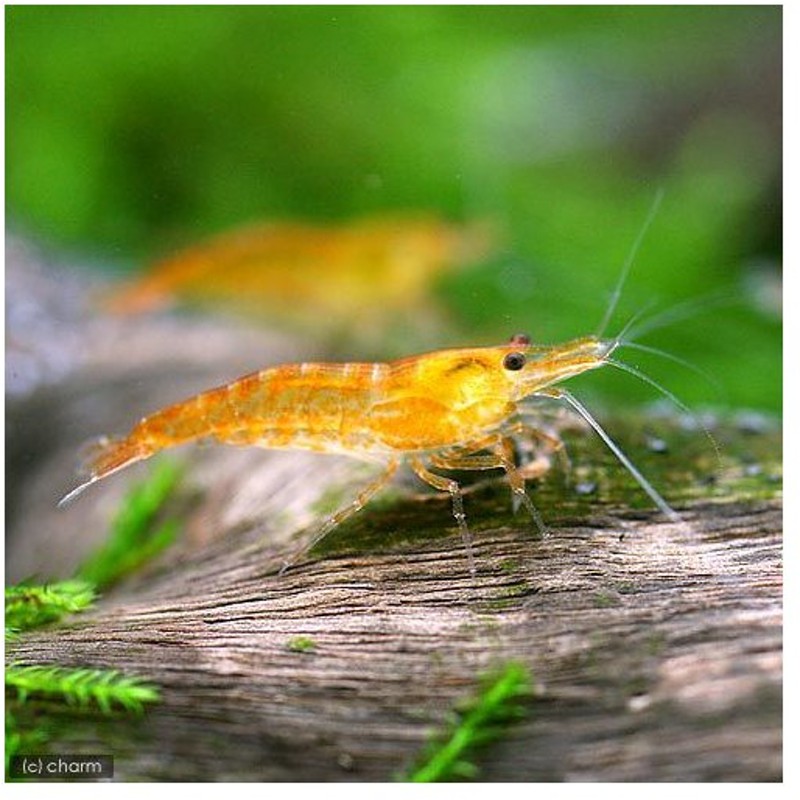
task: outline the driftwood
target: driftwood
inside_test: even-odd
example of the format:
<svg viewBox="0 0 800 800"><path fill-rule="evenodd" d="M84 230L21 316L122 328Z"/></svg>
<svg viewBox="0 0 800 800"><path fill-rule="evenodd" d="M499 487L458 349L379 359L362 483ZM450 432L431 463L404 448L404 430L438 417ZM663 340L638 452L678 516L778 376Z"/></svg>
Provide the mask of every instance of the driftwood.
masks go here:
<svg viewBox="0 0 800 800"><path fill-rule="evenodd" d="M533 675L534 696L526 702L527 716L477 760L485 781L640 780L780 780L782 775L780 435L768 421L743 416L706 420L723 449L719 466L702 434L669 416L606 420L608 427L681 513L681 524L663 519L603 447L580 429L564 431L574 466L568 483L554 468L530 493L553 531L542 540L523 517L512 515L508 489L501 478L474 485L465 502L474 537L477 574L471 576L447 500L410 483L368 507L281 576L281 561L340 498L353 494L366 476L348 460L219 448L190 450L186 487L167 510L185 519L184 538L161 558L106 593L95 610L54 629L27 633L7 653L15 662L108 667L146 677L161 687L163 699L140 719L90 720L67 716L53 746L56 752L113 753L118 779L386 781L408 765L459 700L475 692L480 674L511 660L523 662ZM82 437L124 429L137 415L231 362L231 350L199 368L200 356L177 369L155 356L122 369L123 358L84 361L67 374L21 394L9 404L9 501L8 578L66 576L98 539L133 474L100 484L65 511L55 511L55 500L70 487L72 455ZM199 322L153 321L147 335L157 339L158 327ZM291 646L300 635L314 642L304 653ZM135 347L138 333L131 326L124 347Z"/></svg>

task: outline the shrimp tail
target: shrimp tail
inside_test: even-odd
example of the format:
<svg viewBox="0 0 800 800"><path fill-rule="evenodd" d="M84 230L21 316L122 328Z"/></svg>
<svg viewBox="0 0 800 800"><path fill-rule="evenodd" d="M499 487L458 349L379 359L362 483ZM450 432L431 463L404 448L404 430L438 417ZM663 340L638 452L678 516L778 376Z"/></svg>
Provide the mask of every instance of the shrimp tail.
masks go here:
<svg viewBox="0 0 800 800"><path fill-rule="evenodd" d="M88 479L65 495L58 503L59 508L65 506L78 496L92 484L136 462L147 458L153 454L154 450L141 442L128 437L101 437L85 446L82 453L82 462L78 474L87 475Z"/></svg>

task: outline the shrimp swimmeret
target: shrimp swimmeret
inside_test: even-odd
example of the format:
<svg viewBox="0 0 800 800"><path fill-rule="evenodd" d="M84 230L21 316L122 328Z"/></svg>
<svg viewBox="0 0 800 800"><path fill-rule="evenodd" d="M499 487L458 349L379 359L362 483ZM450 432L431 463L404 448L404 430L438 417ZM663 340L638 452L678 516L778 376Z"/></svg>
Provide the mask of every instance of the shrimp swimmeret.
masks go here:
<svg viewBox="0 0 800 800"><path fill-rule="evenodd" d="M535 426L530 399L545 397L566 402L591 425L659 508L673 520L677 515L586 409L561 383L581 373L608 365L634 371L611 356L624 343L621 335L611 340L592 335L557 346L537 346L522 334L499 346L440 350L387 363L304 363L271 367L195 396L145 417L125 437L102 439L88 458L88 480L64 497L63 505L95 482L167 448L202 439L231 445L337 453L382 462L383 471L352 503L328 519L306 550L351 514L361 509L390 479L404 461L424 483L451 495L454 514L474 573L474 565L460 484L436 471L504 469L514 495L526 507L541 531L545 526L525 491L524 480L514 462L514 435L525 434L561 446Z"/></svg>

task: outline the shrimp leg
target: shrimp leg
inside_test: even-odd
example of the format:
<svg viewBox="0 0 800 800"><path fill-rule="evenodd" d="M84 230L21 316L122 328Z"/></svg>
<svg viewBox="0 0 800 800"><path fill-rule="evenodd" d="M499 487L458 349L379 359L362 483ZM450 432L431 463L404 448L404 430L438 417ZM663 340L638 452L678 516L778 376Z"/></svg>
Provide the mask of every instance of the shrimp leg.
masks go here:
<svg viewBox="0 0 800 800"><path fill-rule="evenodd" d="M477 573L473 554L471 535L467 524L463 506L463 496L461 488L457 481L438 475L430 471L419 457L415 456L409 459L409 464L417 476L424 482L440 491L448 492L452 498L453 514L457 522L461 536L468 558L470 572L473 576Z"/></svg>
<svg viewBox="0 0 800 800"><path fill-rule="evenodd" d="M523 470L526 477L540 478L550 467L543 462L549 454L553 454L559 459L562 470L568 481L572 466L571 461L563 440L558 435L547 432L536 426L524 421L524 415L522 419L514 422L504 428L504 432L526 437L540 442L546 455L542 457L537 457L530 465L526 465ZM523 416L527 409L522 409Z"/></svg>
<svg viewBox="0 0 800 800"><path fill-rule="evenodd" d="M306 543L287 559L283 564L279 572L280 575L296 563L299 558L311 550L329 533L348 518L362 509L376 493L380 491L391 479L399 466L398 458L392 458L386 465L382 473L362 490L352 502L327 519L313 537L310 542Z"/></svg>
<svg viewBox="0 0 800 800"><path fill-rule="evenodd" d="M481 470L501 468L505 471L512 491L514 512L518 509L520 504L525 506L541 534L546 535L548 531L544 521L525 490L525 479L514 463L514 442L510 437L495 435L466 448L452 448L442 453L431 455L431 462L438 467L454 470ZM492 449L492 453L475 456L475 450Z"/></svg>

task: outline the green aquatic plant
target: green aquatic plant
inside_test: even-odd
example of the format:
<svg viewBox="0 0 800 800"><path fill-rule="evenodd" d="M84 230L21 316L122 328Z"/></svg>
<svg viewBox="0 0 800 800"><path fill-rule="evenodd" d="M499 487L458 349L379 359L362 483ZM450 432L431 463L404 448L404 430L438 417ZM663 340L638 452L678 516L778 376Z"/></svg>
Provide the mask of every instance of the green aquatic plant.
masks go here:
<svg viewBox="0 0 800 800"><path fill-rule="evenodd" d="M156 462L152 470L145 480L134 486L124 499L111 524L111 530L107 541L81 565L76 576L100 588L106 588L160 553L176 539L180 528L178 520L168 519L156 526L158 515L167 499L172 496L182 475L182 469L172 461L163 459Z"/></svg>
<svg viewBox="0 0 800 800"><path fill-rule="evenodd" d="M39 665L27 666L12 664L5 668L6 702L5 725L5 770L8 779L12 758L17 755L40 751L45 748L52 734L52 705L40 707L41 702L60 703L85 712L97 712L106 717L118 712L129 714L142 714L146 703L159 701L159 693L156 687L143 681L137 677L124 675L115 670L81 669ZM32 710L30 706L36 706L33 713L24 713Z"/></svg>
<svg viewBox="0 0 800 800"><path fill-rule="evenodd" d="M48 736L44 726L33 727L22 724L16 711L12 712L8 707L8 701L5 716L5 773L8 778L12 757L21 754L38 752L46 744Z"/></svg>
<svg viewBox="0 0 800 800"><path fill-rule="evenodd" d="M74 579L42 585L19 584L5 589L5 625L7 642L12 641L20 634L63 619L66 615L87 610L93 606L99 588L106 588L159 553L175 539L179 530L178 521L169 519L156 526L157 518L166 500L173 494L182 472L173 462L162 460L156 463L150 475L127 494L113 520L108 540L80 566ZM23 665L12 663L5 667L6 704L6 776L13 756L45 747L52 734L51 713L54 704L63 704L75 710L99 713L104 716L116 713L141 714L146 704L159 701L159 689L140 678L111 670L66 667L58 665Z"/></svg>
<svg viewBox="0 0 800 800"><path fill-rule="evenodd" d="M6 634L14 635L59 620L67 614L83 611L91 606L96 596L93 585L85 581L75 579L43 585L18 584L5 589L5 616Z"/></svg>
<svg viewBox="0 0 800 800"><path fill-rule="evenodd" d="M106 715L118 710L129 713L141 713L145 703L158 701L158 690L135 677L108 670L67 668L53 665L21 665L12 663L5 667L6 704L5 723L5 763L7 777L12 757L18 754L39 750L46 745L51 735L51 720L46 707L34 709L36 713L24 713L43 701L61 703L83 710L94 710ZM66 615L91 609L96 597L94 588L85 581L71 580L41 586L24 584L7 587L5 591L5 615L6 641L13 640L20 634L60 620Z"/></svg>
<svg viewBox="0 0 800 800"><path fill-rule="evenodd" d="M520 701L530 694L530 678L525 666L516 662L509 662L501 671L490 674L482 680L480 689L476 696L468 700L460 709L456 709L452 723L433 737L418 758L415 766L399 777L403 781L413 782L438 782L475 779L479 770L472 760L481 749L504 734L510 724L524 717L524 708Z"/></svg>
<svg viewBox="0 0 800 800"><path fill-rule="evenodd" d="M97 708L104 714L110 714L116 709L135 714L142 713L145 703L154 702L159 699L158 689L136 677L124 675L117 671L85 668L81 669L39 665L29 666L12 664L6 667L5 680L7 692L15 693L14 698L17 703L23 705L34 699L56 700L81 709Z"/></svg>

